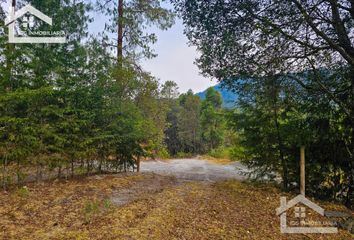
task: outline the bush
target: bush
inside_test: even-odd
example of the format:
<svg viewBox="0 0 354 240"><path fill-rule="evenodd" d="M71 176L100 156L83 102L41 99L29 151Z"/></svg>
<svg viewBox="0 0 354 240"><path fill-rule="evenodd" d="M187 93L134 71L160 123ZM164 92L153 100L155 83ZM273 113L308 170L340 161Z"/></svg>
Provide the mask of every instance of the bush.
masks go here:
<svg viewBox="0 0 354 240"><path fill-rule="evenodd" d="M95 215L99 213L99 202L96 200L92 201L89 201L85 203L83 211L84 217L84 221L86 224L91 222L91 220L93 217Z"/></svg>
<svg viewBox="0 0 354 240"><path fill-rule="evenodd" d="M18 189L17 190L17 195L21 197L21 198L25 198L29 196L30 192L28 188L25 186L22 187Z"/></svg>
<svg viewBox="0 0 354 240"><path fill-rule="evenodd" d="M159 158L164 159L169 159L170 157L170 155L166 148L161 148L163 149L159 150L158 155Z"/></svg>
<svg viewBox="0 0 354 240"><path fill-rule="evenodd" d="M94 200L85 202L83 211L84 219L84 223L86 224L90 223L93 218L97 215L110 209L112 205L112 202L109 200L111 199L105 199L101 202L98 200Z"/></svg>
<svg viewBox="0 0 354 240"><path fill-rule="evenodd" d="M178 152L176 155L177 158L189 158L193 157L193 154L192 153Z"/></svg>
<svg viewBox="0 0 354 240"><path fill-rule="evenodd" d="M207 154L210 156L215 158L224 159L229 159L229 153L230 149L228 148L223 147L219 147L217 148L212 150Z"/></svg>
<svg viewBox="0 0 354 240"><path fill-rule="evenodd" d="M237 161L244 160L246 158L245 153L245 148L241 146L235 146L231 148L230 149L230 153L229 151L230 157L230 159L233 160Z"/></svg>

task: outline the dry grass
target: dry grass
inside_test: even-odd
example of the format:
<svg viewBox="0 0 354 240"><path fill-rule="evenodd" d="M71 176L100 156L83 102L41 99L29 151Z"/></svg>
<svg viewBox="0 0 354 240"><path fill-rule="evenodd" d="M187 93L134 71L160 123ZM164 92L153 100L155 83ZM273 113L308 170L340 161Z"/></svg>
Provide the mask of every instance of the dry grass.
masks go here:
<svg viewBox="0 0 354 240"><path fill-rule="evenodd" d="M234 162L229 159L219 158L215 158L211 156L207 155L204 155L200 157L197 159L206 160L210 163L213 164L227 165L233 162Z"/></svg>
<svg viewBox="0 0 354 240"><path fill-rule="evenodd" d="M284 235L279 232L279 221L274 212L279 203L279 198L282 194L276 189L270 186L249 184L232 181L223 182L215 184L193 183L181 184L167 187L156 192L150 193L142 190L141 196L124 206L116 206L110 202L111 197L123 189L129 189L131 185L147 181L155 182L157 175L146 174L141 175L114 177L116 176L99 176L66 182L53 182L40 185L29 185L27 190L13 190L8 193L0 195L0 239L137 239L306 239L353 239L353 235L343 231L336 235ZM343 208L332 204L326 204L325 208ZM160 185L163 178L158 176ZM135 187L135 191L141 191ZM170 182L170 178L165 179Z"/></svg>

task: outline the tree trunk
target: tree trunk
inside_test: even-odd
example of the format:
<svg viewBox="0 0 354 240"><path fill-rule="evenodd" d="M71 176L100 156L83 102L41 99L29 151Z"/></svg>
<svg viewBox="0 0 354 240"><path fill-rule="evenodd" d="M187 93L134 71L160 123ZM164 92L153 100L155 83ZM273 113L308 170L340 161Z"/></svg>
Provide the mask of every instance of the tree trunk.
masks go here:
<svg viewBox="0 0 354 240"><path fill-rule="evenodd" d="M121 167L120 162L117 156L116 158L116 173L118 173L118 167Z"/></svg>
<svg viewBox="0 0 354 240"><path fill-rule="evenodd" d="M123 21L123 0L118 0L118 39L117 52L117 56L118 66L121 67L122 67L123 63Z"/></svg>
<svg viewBox="0 0 354 240"><path fill-rule="evenodd" d="M68 179L70 172L69 173L70 169L69 171L69 166L70 165L66 164L66 168L64 169L66 169L65 180L69 180Z"/></svg>
<svg viewBox="0 0 354 240"><path fill-rule="evenodd" d="M74 161L75 160L71 159L71 177L74 178Z"/></svg>
<svg viewBox="0 0 354 240"><path fill-rule="evenodd" d="M354 68L352 68L351 71L351 100L351 117L349 123L350 121L351 129L351 139L349 149L349 153L350 157L348 160L348 190L346 202L347 207L354 209Z"/></svg>
<svg viewBox="0 0 354 240"><path fill-rule="evenodd" d="M3 174L2 172L3 176L3 190L6 191L7 187L7 168L6 170L7 162L7 155L5 155L3 159Z"/></svg>
<svg viewBox="0 0 354 240"><path fill-rule="evenodd" d="M36 181L38 184L40 180L39 179L39 165L37 162L36 167Z"/></svg>
<svg viewBox="0 0 354 240"><path fill-rule="evenodd" d="M137 159L137 172L140 172L140 156L138 156Z"/></svg>
<svg viewBox="0 0 354 240"><path fill-rule="evenodd" d="M354 209L354 130L352 126L351 143L350 147L351 149L351 154L349 159L348 160L348 177L347 175L348 181L348 190L345 204L348 208L353 209ZM354 125L354 119L352 119L352 125L353 127Z"/></svg>
<svg viewBox="0 0 354 240"><path fill-rule="evenodd" d="M280 126L279 126L277 110L275 108L274 112L275 118L275 123L277 134L278 143L279 147L279 152L281 161L282 169L283 188L284 190L288 190L288 168L287 163L284 157L283 146L282 140L280 132Z"/></svg>
<svg viewBox="0 0 354 240"><path fill-rule="evenodd" d="M277 80L275 77L271 79L272 83L272 88L271 92L273 100L273 107L274 119L277 137L278 144L279 148L278 147L282 167L282 171L283 187L284 190L288 190L288 168L287 163L284 157L284 148L280 131L280 127L278 119L278 105L277 107L278 101L278 93L276 80Z"/></svg>
<svg viewBox="0 0 354 240"><path fill-rule="evenodd" d="M21 182L20 175L20 161L21 160L17 159L16 175L17 179L17 185L20 185L20 180Z"/></svg>
<svg viewBox="0 0 354 240"><path fill-rule="evenodd" d="M102 164L103 160L101 159L103 159L102 155L99 161L98 170L98 171L101 175L102 172Z"/></svg>
<svg viewBox="0 0 354 240"><path fill-rule="evenodd" d="M86 161L87 165L87 173L86 171L87 177L89 175L90 171L90 167L89 160Z"/></svg>
<svg viewBox="0 0 354 240"><path fill-rule="evenodd" d="M59 166L58 169L58 176L57 176L59 180L61 177L62 166Z"/></svg>
<svg viewBox="0 0 354 240"><path fill-rule="evenodd" d="M41 182L42 180L42 172L43 168L42 170L43 167L40 163L39 170L39 178Z"/></svg>
<svg viewBox="0 0 354 240"><path fill-rule="evenodd" d="M349 172L348 181L348 189L346 201L345 205L349 208L352 209L354 209L354 174L353 165L351 164Z"/></svg>

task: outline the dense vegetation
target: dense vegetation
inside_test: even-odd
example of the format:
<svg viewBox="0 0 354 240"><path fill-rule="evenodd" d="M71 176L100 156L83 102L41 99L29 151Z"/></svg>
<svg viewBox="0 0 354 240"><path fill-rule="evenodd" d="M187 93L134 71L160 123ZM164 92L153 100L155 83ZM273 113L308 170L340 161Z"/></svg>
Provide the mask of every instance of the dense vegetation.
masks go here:
<svg viewBox="0 0 354 240"><path fill-rule="evenodd" d="M107 1L103 3L50 0L51 1L17 1L17 9L29 3L55 19L52 30L65 30L67 37L67 44L7 44L7 27L0 25L1 38L0 42L1 60L0 73L0 138L1 182L4 189L11 184L57 177L72 177L78 174L88 174L96 172L137 170L141 158L148 158L190 155L209 152L223 144L225 125L220 94L210 87L204 102L190 91L180 96L176 83L168 81L162 85L152 76L143 70L139 64L140 58L150 58L156 56L149 45L157 40L154 34L145 33L145 26L153 24L162 29L168 29L173 23L174 13L161 7L159 1ZM88 24L94 20L90 17L94 11L99 11L110 19L102 33L97 36L89 36ZM1 25L5 18L5 11L1 9ZM39 25L40 30L46 30L46 26Z"/></svg>
<svg viewBox="0 0 354 240"><path fill-rule="evenodd" d="M220 93L211 87L206 90L205 100L201 100L199 96L197 96L190 90L186 93L181 95L176 99L170 99L170 110L167 115L168 126L165 132L165 142L169 152L173 156L180 156L180 157L207 153L211 153L220 147L222 148L228 145L226 139L231 139L231 137L225 137L225 133L227 132L225 121L226 110L222 108L222 99Z"/></svg>
<svg viewBox="0 0 354 240"><path fill-rule="evenodd" d="M231 124L242 136L242 145L245 149L245 161L249 166L254 167L259 176L269 175L273 177L280 175L285 189L292 189L298 180L299 145L306 145L307 193L314 196L340 200L354 208L354 55L353 36L354 6L353 1L335 1L331 0L317 1L263 1L257 0L231 1L175 0L175 5L187 26L186 32L192 44L196 45L202 54L197 62L203 73L218 78L221 82L239 95L239 109L230 115Z"/></svg>
<svg viewBox="0 0 354 240"><path fill-rule="evenodd" d="M125 15L119 18L125 33L121 40L128 50L120 51L114 43L115 39L117 21L108 22L104 33L97 36L89 36L88 25L92 20L92 11L98 10L116 19L118 7L114 1L103 6L99 3L54 0L44 1L17 1L17 9L28 3L55 19L52 31L64 29L67 34L67 44L7 44L7 28L3 25L6 11L0 10L0 30L1 34L0 45L0 152L2 175L1 181L4 188L11 183L20 183L28 178L33 171L37 180L55 176L59 177L98 171L118 171L136 167L135 162L141 157L154 155L164 151L163 140L163 129L167 107L161 100L161 91L158 81L148 73L144 72L139 65L138 58L152 56L148 43L155 42L153 35L140 36L141 29L147 24L153 24L160 28L165 29L172 25L174 16L170 11L162 8L157 0L142 4L138 1L127 1L124 5ZM45 26L38 25L41 29L45 31Z"/></svg>
<svg viewBox="0 0 354 240"><path fill-rule="evenodd" d="M156 35L146 33L146 26L153 25L164 30L172 26L175 14L161 6L158 0L149 1L131 0L87 2L51 0L45 1L17 1L17 8L29 3L54 18L53 30L66 30L68 43L62 45L40 44L7 44L7 29L4 25L5 12L0 6L0 141L1 181L4 189L10 184L31 180L30 175L39 181L48 177L65 177L94 172L135 170L141 158L197 155L206 153L219 157L224 157L225 148L230 149L230 156L241 160L254 169L257 177L272 179L281 177L284 190L294 189L298 180L299 145L306 145L307 193L317 197L340 200L353 208L354 200L354 51L352 40L354 5L351 1L252 1L231 1L173 0L186 25L186 33L192 43L202 52L198 64L204 74L218 78L222 84L239 96L234 110L224 110L221 95L213 88L208 89L203 100L191 91L179 95L176 83L168 81L161 85L156 78L141 68L140 59L155 57L151 44L156 42ZM102 34L89 36L88 25L92 20L92 11L99 11L109 19ZM46 30L45 26L38 25L42 30Z"/></svg>

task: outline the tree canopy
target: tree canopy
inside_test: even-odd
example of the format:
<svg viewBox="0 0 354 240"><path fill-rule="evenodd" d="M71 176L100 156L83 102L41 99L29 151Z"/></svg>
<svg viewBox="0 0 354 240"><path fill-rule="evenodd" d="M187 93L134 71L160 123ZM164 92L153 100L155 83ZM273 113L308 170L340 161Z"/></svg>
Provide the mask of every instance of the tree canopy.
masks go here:
<svg viewBox="0 0 354 240"><path fill-rule="evenodd" d="M352 1L335 1L331 0L319 1L256 1L252 0L238 1L173 0L175 5L186 26L186 33L191 43L202 53L196 63L205 75L216 77L225 85L240 95L239 104L240 108L231 118L231 124L241 131L248 154L247 162L263 175L276 172L282 176L283 185L287 190L291 182L295 182L298 169L293 163L298 157L297 148L302 144L307 146L309 171L308 178L309 191L318 194L335 196L346 202L348 206L353 206L354 196L354 64L353 21L354 5Z"/></svg>

